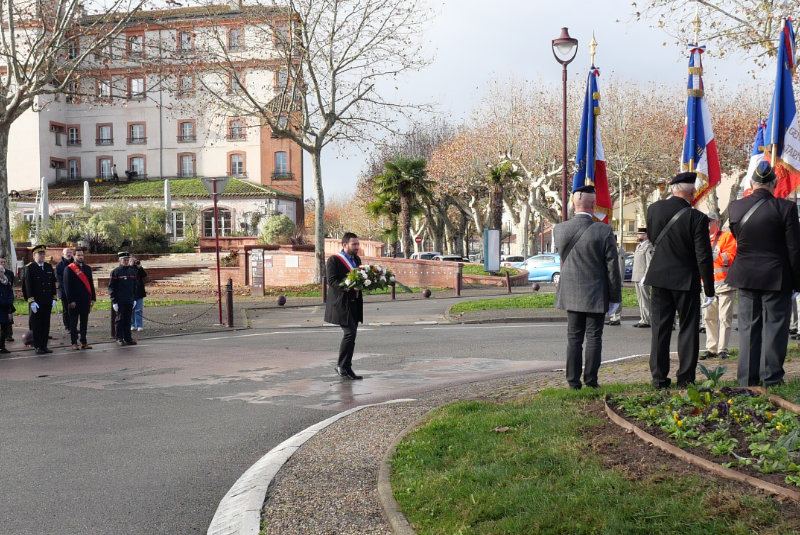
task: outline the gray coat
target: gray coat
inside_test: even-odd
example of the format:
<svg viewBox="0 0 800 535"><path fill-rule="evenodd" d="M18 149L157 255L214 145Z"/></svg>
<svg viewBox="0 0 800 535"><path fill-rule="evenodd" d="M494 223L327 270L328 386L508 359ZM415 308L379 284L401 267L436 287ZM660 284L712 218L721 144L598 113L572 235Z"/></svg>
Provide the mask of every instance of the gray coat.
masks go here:
<svg viewBox="0 0 800 535"><path fill-rule="evenodd" d="M650 264L655 251L651 242L647 239L637 245L634 253L634 257L631 282L643 282Z"/></svg>
<svg viewBox="0 0 800 535"><path fill-rule="evenodd" d="M553 232L556 249L560 253L564 250L571 239L581 228L588 227L572 248L566 259L562 258L562 271L556 294L555 306L559 309L587 313L606 313L610 302L621 303L621 277L616 243L611 227L606 224L593 221L589 216L577 215L573 219L555 225Z"/></svg>

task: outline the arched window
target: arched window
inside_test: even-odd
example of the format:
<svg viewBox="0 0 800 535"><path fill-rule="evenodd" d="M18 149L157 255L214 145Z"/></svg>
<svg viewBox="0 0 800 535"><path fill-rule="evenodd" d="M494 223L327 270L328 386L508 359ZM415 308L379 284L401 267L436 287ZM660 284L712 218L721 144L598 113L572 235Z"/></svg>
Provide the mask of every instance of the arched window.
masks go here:
<svg viewBox="0 0 800 535"><path fill-rule="evenodd" d="M219 230L219 237L231 236L232 220L232 213L230 209L218 208L219 222L217 226ZM203 237L214 237L214 209L209 209L202 212L203 220Z"/></svg>

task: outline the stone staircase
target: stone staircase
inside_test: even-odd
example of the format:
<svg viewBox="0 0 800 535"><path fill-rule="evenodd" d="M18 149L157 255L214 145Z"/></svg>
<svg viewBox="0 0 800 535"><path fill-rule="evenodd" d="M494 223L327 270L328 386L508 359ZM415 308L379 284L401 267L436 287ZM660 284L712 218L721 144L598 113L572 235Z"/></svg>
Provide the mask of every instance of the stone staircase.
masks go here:
<svg viewBox="0 0 800 535"><path fill-rule="evenodd" d="M216 285L211 283L209 267L201 267L196 270L178 275L170 276L160 279L152 281L147 284L148 293L172 294L207 293L211 291L216 292Z"/></svg>
<svg viewBox="0 0 800 535"><path fill-rule="evenodd" d="M202 293L211 291L209 267L216 263L216 253L171 253L152 259L143 261L142 265L148 273L148 281L146 285L148 292L177 294L182 293ZM94 277L99 288L106 288L109 273L120 264L117 262L92 265Z"/></svg>

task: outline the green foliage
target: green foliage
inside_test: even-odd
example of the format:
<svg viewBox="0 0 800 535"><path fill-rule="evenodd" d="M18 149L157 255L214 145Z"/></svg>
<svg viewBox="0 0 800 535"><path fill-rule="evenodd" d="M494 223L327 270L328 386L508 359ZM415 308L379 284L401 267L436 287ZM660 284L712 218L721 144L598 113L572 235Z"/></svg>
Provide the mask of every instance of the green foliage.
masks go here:
<svg viewBox="0 0 800 535"><path fill-rule="evenodd" d="M460 302L449 309L450 314L458 314L467 311L474 311L504 309L532 309L551 308L554 306L555 294L551 293L532 293L532 294L509 297L491 298ZM636 306L636 299L635 290L628 288L623 288L623 306L626 307Z"/></svg>
<svg viewBox="0 0 800 535"><path fill-rule="evenodd" d="M84 234L88 238L92 238L104 249L114 251L124 246L132 252L162 252L167 250L169 245L168 239L164 232L166 213L162 206L155 205L133 206L123 202L116 202L104 207L90 216L85 225ZM90 250L92 239L90 239Z"/></svg>
<svg viewBox="0 0 800 535"><path fill-rule="evenodd" d="M22 220L20 216L20 221L15 221L14 225L12 229L12 238L16 244L17 243L28 242L30 238L31 228L31 222ZM20 214L14 214L17 215L22 215Z"/></svg>
<svg viewBox="0 0 800 535"><path fill-rule="evenodd" d="M701 363L697 363L700 371L707 379L702 385L703 387L710 388L716 388L719 384L720 380L727 370L727 366L718 366L710 370Z"/></svg>
<svg viewBox="0 0 800 535"><path fill-rule="evenodd" d="M191 241L187 239L183 239L175 242L170 246L170 252L175 253L191 253L195 252L195 245Z"/></svg>
<svg viewBox="0 0 800 535"><path fill-rule="evenodd" d="M70 218L62 218L51 218L47 224L40 227L36 234L36 242L41 244L52 245L59 245L67 243L73 243L79 240L82 236L82 231L77 222Z"/></svg>
<svg viewBox="0 0 800 535"><path fill-rule="evenodd" d="M620 534L725 533L790 533L796 528L797 520L783 518L771 497L725 492L724 507L719 507L720 489L695 476L676 476L656 465L650 477L632 477L615 464L607 466L590 437L601 421L584 409L587 401L599 393L585 390L573 393L562 390L544 392L525 403L506 404L472 401L450 404L434 412L426 423L403 439L391 461L393 494L418 534L476 534L564 533L577 534L608 533Z"/></svg>
<svg viewBox="0 0 800 535"><path fill-rule="evenodd" d="M260 234L260 242L266 244L288 244L296 232L296 226L292 220L283 214L271 216L262 224Z"/></svg>

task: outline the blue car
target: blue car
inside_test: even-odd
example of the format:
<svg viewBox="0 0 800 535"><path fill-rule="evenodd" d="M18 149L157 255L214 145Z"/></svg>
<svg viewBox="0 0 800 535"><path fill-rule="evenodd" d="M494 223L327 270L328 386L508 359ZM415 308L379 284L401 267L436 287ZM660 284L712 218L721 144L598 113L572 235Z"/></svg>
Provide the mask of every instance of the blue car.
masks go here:
<svg viewBox="0 0 800 535"><path fill-rule="evenodd" d="M558 284L560 277L561 262L559 254L542 254L533 256L518 264L513 266L517 268L523 269L529 272L528 279L530 282L537 281L551 281Z"/></svg>

